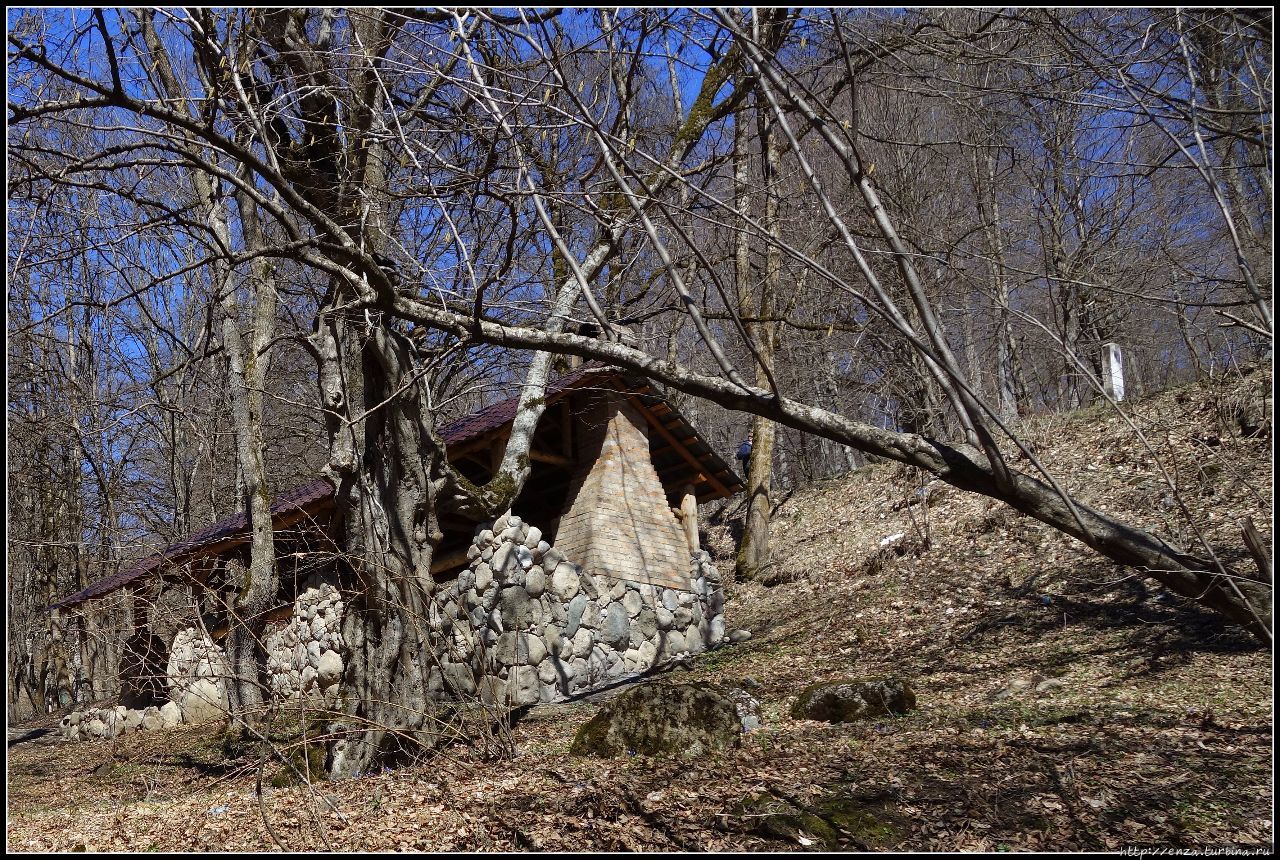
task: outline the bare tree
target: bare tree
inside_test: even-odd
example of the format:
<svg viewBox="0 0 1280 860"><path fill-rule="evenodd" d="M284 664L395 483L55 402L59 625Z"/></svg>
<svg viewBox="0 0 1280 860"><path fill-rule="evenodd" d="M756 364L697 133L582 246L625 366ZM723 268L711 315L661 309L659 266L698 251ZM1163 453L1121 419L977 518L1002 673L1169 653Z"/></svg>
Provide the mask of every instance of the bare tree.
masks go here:
<svg viewBox="0 0 1280 860"><path fill-rule="evenodd" d="M427 606L436 586L430 572L444 515L481 521L507 510L529 476L529 451L556 354L598 359L643 374L680 392L875 456L906 463L962 489L998 499L1270 639L1270 586L1229 565L1207 540L1193 553L1068 495L1009 424L1011 372L995 387L976 376L975 338L947 305L973 306L972 278L1087 283L1080 269L1020 272L1029 250L1006 248L988 224L1017 211L989 161L974 168L978 189L964 208L991 266L937 252L923 187L881 185L858 126L881 103L858 96L855 116L835 114L836 94L898 55L956 42L982 46L990 15L955 31L894 13L862 20L844 14L771 12L744 22L722 11L545 12L272 10L264 11L69 15L64 26L11 28L9 63L25 82L11 91L9 114L14 157L44 164L29 193L88 182L119 205L123 218L95 227L93 242L180 226L191 261L165 268L202 273L230 371L237 454L255 539L242 615L252 617L271 581L262 402L267 353L283 340L305 348L313 363L337 512L330 526L347 592L346 714L335 725L330 771L344 776L408 751L428 730ZM521 393L510 439L490 480L478 487L450 468L438 432L441 395L497 351L512 358L504 382ZM830 386L776 367L783 330L805 340L820 367L838 363L821 344L838 334L852 377L879 399L863 404L831 403ZM731 121L751 98L760 114L763 212L735 201ZM993 297L995 328L1055 331L1012 287L982 283L980 294ZM114 128L112 144L82 157L62 155L34 142L78 125ZM168 203L135 183L138 170L160 172L184 192ZM618 324L634 315L670 338L652 353ZM725 249L741 235L763 275L706 250L711 238ZM918 391L888 395L872 381L906 365ZM1042 340L1057 361L1075 348L1066 329ZM767 512L769 455L751 467ZM925 415L909 427L886 416ZM749 298L742 277L763 289ZM289 266L288 284L272 268Z"/></svg>

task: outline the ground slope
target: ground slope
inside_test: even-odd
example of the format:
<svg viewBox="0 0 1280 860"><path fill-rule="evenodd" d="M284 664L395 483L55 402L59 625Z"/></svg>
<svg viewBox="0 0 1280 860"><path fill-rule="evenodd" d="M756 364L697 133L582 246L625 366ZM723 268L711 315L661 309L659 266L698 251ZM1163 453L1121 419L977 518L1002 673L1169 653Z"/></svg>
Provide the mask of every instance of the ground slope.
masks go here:
<svg viewBox="0 0 1280 860"><path fill-rule="evenodd" d="M737 749L690 765L640 757L611 761L570 758L573 731L597 709L589 703L539 709L512 728L516 758L494 761L464 746L419 766L315 788L256 788L256 765L223 761L211 728L191 727L93 745L10 734L7 835L10 849L193 849L642 850L819 849L823 835L770 814L781 806L826 815L840 797L844 816L827 815L840 847L930 850L1096 850L1135 846L1271 845L1271 653L1210 615L995 502L923 482L911 469L878 465L793 494L776 511L774 585L730 583L729 626L752 630L751 640L704 655L681 679L746 682L763 702L766 722ZM1041 459L1081 498L1190 547L1196 537L1176 514L1185 505L1202 534L1232 563L1248 566L1238 528L1251 516L1270 544L1270 431L1261 425L1272 378L1257 371L1246 378L1170 391L1133 405L1129 422L1103 408L1025 422L1024 433ZM921 710L905 717L834 726L789 718L789 707L805 685L845 677L904 677L916 690ZM726 570L733 555L734 514L729 510L709 535ZM1156 463L1179 487L1171 491Z"/></svg>

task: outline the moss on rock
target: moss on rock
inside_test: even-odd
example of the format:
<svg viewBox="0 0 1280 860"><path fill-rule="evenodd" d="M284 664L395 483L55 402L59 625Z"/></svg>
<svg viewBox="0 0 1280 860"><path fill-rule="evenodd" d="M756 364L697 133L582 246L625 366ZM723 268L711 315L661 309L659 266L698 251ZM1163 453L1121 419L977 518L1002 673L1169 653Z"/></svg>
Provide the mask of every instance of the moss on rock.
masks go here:
<svg viewBox="0 0 1280 860"><path fill-rule="evenodd" d="M301 784L303 774L311 782L319 781L326 778L326 751L324 743L316 740L305 743L300 743L290 749L287 755L287 763L270 779L270 784L275 787L284 787Z"/></svg>
<svg viewBox="0 0 1280 860"><path fill-rule="evenodd" d="M653 756L670 755L687 758L701 755L711 750L732 747L739 743L742 732L742 724L735 704L721 692L698 685L666 682L649 682L621 694L578 730L570 750L572 755L610 757L632 754Z"/></svg>
<svg viewBox="0 0 1280 860"><path fill-rule="evenodd" d="M733 815L746 829L767 837L826 850L855 847L865 850L878 850L894 847L904 836L903 819L884 802L844 793L829 794L810 806L802 806L791 800L780 798L769 791L750 795L734 807Z"/></svg>
<svg viewBox="0 0 1280 860"><path fill-rule="evenodd" d="M791 711L793 718L820 720L830 722L846 722L894 714L903 714L917 708L915 693L906 682L892 679L848 680L819 683L805 688Z"/></svg>

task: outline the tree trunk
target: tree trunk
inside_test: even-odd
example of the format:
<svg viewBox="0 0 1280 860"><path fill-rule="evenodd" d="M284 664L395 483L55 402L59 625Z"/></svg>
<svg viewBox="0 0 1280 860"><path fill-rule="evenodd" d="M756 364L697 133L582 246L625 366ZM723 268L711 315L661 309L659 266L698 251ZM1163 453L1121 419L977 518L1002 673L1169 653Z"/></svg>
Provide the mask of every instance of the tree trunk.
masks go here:
<svg viewBox="0 0 1280 860"><path fill-rule="evenodd" d="M990 267L995 315L996 383L998 413L1005 422L1017 419L1019 413L1017 391L1019 386L1017 368L1014 362L1010 304L1004 244L1000 220L1001 216L995 181L996 153L993 146L982 159L978 197L980 213L991 256Z"/></svg>
<svg viewBox="0 0 1280 860"><path fill-rule="evenodd" d="M344 552L339 567L348 601L342 628L347 650L343 692L345 717L331 750L329 770L334 779L366 772L377 762L400 759L426 740L428 679L434 650L427 635L427 608L435 587L430 572L433 550L442 536L437 521L441 455L432 439L431 415L419 386L404 384L413 371L412 346L406 337L374 324L357 339L344 320L325 327L323 386L338 482L340 520L333 525ZM336 379L346 384L333 388Z"/></svg>
<svg viewBox="0 0 1280 860"><path fill-rule="evenodd" d="M773 421L758 415L753 422L751 454L747 471L747 511L745 528L736 561L737 576L745 581L759 577L770 565L769 533L772 502L770 497L776 432ZM773 314L773 297L781 271L781 252L774 244L768 245L765 251L765 273L756 298L750 286L749 248L745 231L739 234L736 258L740 312L745 316L755 316L760 321L747 323L746 328L755 349L755 382L758 387L770 388L774 365L776 325L767 319ZM780 157L779 135L771 132L772 124L766 107L758 104L757 111L761 137L765 202L763 227L775 237L778 230L778 164ZM749 178L747 135L742 121L745 111L740 114L735 127L735 189L739 211L749 215L750 202L746 189Z"/></svg>
<svg viewBox="0 0 1280 860"><path fill-rule="evenodd" d="M264 456L262 393L275 321L276 295L269 265L260 257L251 265L252 324L253 334L249 345L244 342L239 325L233 272L224 260L213 260L214 283L221 312L222 345L227 357L227 370L235 434L238 473L243 480L243 503L252 532L248 573L237 587L229 605L234 651L229 690L233 713L244 716L261 707L264 698L258 676L265 664L265 649L261 640L265 622L260 618L278 591L270 494L267 484ZM198 170L189 172L198 209L224 249L233 249L227 209L208 174ZM135 13L153 58L155 70L165 91L176 103L185 104L188 94L172 68L149 11ZM239 222L245 247L257 251L265 245L255 203L242 189L237 195ZM247 165L240 165L240 177L251 185L254 177ZM187 140L188 147L195 149L195 141Z"/></svg>

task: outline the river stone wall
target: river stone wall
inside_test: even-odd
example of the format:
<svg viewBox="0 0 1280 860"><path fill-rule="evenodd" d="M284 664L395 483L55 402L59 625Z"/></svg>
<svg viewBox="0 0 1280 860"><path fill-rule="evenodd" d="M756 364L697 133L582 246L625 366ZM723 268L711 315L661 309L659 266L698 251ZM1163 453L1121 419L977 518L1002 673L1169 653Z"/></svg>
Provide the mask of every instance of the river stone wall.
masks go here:
<svg viewBox="0 0 1280 860"><path fill-rule="evenodd" d="M524 705L546 702L646 669L665 659L696 654L724 639L723 594L719 575L706 553L700 552L690 559L692 591L593 576L549 546L538 528L510 514L478 528L469 552L470 566L434 596L430 625L442 632L429 688L449 696L480 694L483 701Z"/></svg>
<svg viewBox="0 0 1280 860"><path fill-rule="evenodd" d="M284 700L336 694L344 669L342 656L344 644L341 632L343 605L339 591L331 582L315 578L309 580L296 600L293 618L286 624L277 626L268 632L265 639L268 683L273 697Z"/></svg>
<svg viewBox="0 0 1280 860"><path fill-rule="evenodd" d="M221 648L203 632L192 626L177 631L171 644L166 674L170 700L163 705L136 709L120 705L108 708L93 707L72 713L62 719L59 730L63 737L73 740L111 739L136 731L172 728L183 723L198 723L224 716L228 708L227 681L230 675L229 665Z"/></svg>
<svg viewBox="0 0 1280 860"><path fill-rule="evenodd" d="M187 627L178 631L170 647L167 674L171 700L177 704L186 722L197 722L221 716L228 708L227 680L230 676L230 668L222 649L209 638L207 634L193 627Z"/></svg>
<svg viewBox="0 0 1280 860"><path fill-rule="evenodd" d="M665 660L695 655L725 640L723 587L708 553L700 551L690 556L690 590L591 575L549 545L538 528L511 514L478 527L468 554L471 561L456 580L437 590L428 609L434 660L428 691L439 700L479 695L482 701L520 706L556 700L647 669ZM201 632L191 626L177 631L170 650L168 681L172 702L138 711L121 706L75 712L62 720L61 733L71 740L110 738L136 730L166 728L221 716L227 709L228 664L222 650ZM337 694L343 671L344 642L340 630L344 603L333 582L314 578L305 583L290 621L269 630L266 638L267 676L273 698L284 700Z"/></svg>

